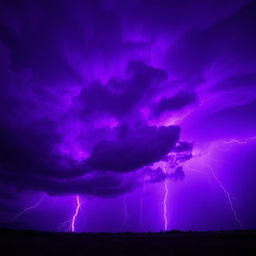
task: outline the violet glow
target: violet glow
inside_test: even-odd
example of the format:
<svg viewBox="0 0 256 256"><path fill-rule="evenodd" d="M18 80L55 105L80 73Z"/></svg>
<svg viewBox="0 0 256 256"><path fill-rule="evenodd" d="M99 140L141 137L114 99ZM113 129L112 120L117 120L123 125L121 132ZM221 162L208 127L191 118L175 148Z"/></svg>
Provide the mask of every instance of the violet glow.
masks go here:
<svg viewBox="0 0 256 256"><path fill-rule="evenodd" d="M189 230L206 230L248 228L256 228L255 203L251 198L256 191L255 151L256 143L256 89L255 18L256 4L249 0L227 1L198 1L192 4L190 0L180 1L151 1L135 0L118 2L114 0L80 1L56 1L50 7L45 5L45 0L24 3L20 6L5 0L0 3L0 85L0 227L11 227L19 229L51 230L74 232L165 231L174 229ZM83 197L86 197L86 217L82 213ZM40 221L43 217L44 226Z"/></svg>
<svg viewBox="0 0 256 256"><path fill-rule="evenodd" d="M145 192L146 187L145 182L143 182L141 196L140 194L139 208L140 224L141 228L143 225L143 199Z"/></svg>
<svg viewBox="0 0 256 256"><path fill-rule="evenodd" d="M121 227L121 231L125 225L127 221L128 216L127 205L127 197L125 197L123 201L123 207L121 213L121 214L123 217L123 221Z"/></svg>
<svg viewBox="0 0 256 256"><path fill-rule="evenodd" d="M169 180L165 179L164 184L164 192L163 207L164 223L164 230L167 231L168 229L168 222L167 211L167 207L168 191L169 193L168 188L168 181ZM164 165L163 168L165 174L167 173L166 168Z"/></svg>

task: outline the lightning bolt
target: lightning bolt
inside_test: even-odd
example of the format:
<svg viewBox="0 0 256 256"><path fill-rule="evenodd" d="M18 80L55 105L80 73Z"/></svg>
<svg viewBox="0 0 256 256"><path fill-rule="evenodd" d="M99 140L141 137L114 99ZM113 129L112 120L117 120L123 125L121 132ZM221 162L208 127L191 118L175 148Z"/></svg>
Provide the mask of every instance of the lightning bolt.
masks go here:
<svg viewBox="0 0 256 256"><path fill-rule="evenodd" d="M24 209L13 218L16 219L18 218L27 212L34 209L38 207L42 201L44 197L45 196L42 196L39 201L35 203L35 204Z"/></svg>
<svg viewBox="0 0 256 256"><path fill-rule="evenodd" d="M230 206L231 209L236 220L240 227L242 227L241 221L240 221L236 212L234 208L232 200L230 194L215 173L213 168L209 165L207 165L207 166L211 172L212 175L215 180L221 189L226 195L228 199ZM216 142L221 142L227 144L235 144L233 143L239 144L241 145L250 143L251 142L256 141L256 136L252 136L244 139L234 138L228 139L224 139ZM203 160L202 158L201 161Z"/></svg>
<svg viewBox="0 0 256 256"><path fill-rule="evenodd" d="M73 221L71 220L69 220L64 222L58 227L58 231L61 230L62 230L62 228L66 226L68 223L70 228L70 223ZM64 232L69 232L70 230L70 229L69 227L66 231L65 229Z"/></svg>
<svg viewBox="0 0 256 256"><path fill-rule="evenodd" d="M243 226L234 207L233 202L232 200L229 192L225 187L220 180L216 175L213 168L210 166L208 166L214 178L219 186L225 194L227 198L231 209L233 214L234 218L242 230ZM232 144L234 143L242 145L245 144L249 143L256 140L256 136L252 136L244 139L239 139L233 138L229 140L224 140L222 141L226 144Z"/></svg>
<svg viewBox="0 0 256 256"><path fill-rule="evenodd" d="M256 136L252 136L254 137L250 137L243 140L239 139L236 139L224 140L224 143L229 144L235 143L239 144L243 145L241 144L246 144L252 141L256 140Z"/></svg>
<svg viewBox="0 0 256 256"><path fill-rule="evenodd" d="M168 225L167 210L167 206L168 192L169 194L168 188L168 184L167 177L164 182L164 192L163 207L164 223L164 230L167 231L168 229ZM164 162L163 164L163 167L164 173L167 173Z"/></svg>
<svg viewBox="0 0 256 256"><path fill-rule="evenodd" d="M84 203L85 202L82 202L80 197L77 195L76 197L75 195L75 200L76 206L74 214L71 219L64 222L59 226L58 230L63 230L61 229L68 225L68 228L64 230L66 231L64 232L76 232L76 223L77 217L79 213L82 208L81 208Z"/></svg>
<svg viewBox="0 0 256 256"><path fill-rule="evenodd" d="M80 199L79 196L76 196L76 209L74 214L72 218L71 225L71 231L74 232L75 232L75 225L76 221L81 205Z"/></svg>
<svg viewBox="0 0 256 256"><path fill-rule="evenodd" d="M211 99L215 97L215 96L211 97L210 97L202 102L200 104L189 111L185 113L185 114L180 117L176 118L172 120L168 120L168 123L166 124L171 125L175 125L179 122L184 120L191 114L200 108L207 102Z"/></svg>
<svg viewBox="0 0 256 256"><path fill-rule="evenodd" d="M208 167L210 170L213 177L219 186L226 196L228 200L230 208L233 214L234 218L238 224L241 229L243 228L243 226L240 220L234 207L233 202L231 198L230 194L223 184L222 183L215 173L213 168L209 165L208 166Z"/></svg>
<svg viewBox="0 0 256 256"><path fill-rule="evenodd" d="M189 111L182 116L178 118L174 119L173 120L169 121L168 125L175 125L179 122L185 120L190 114L194 112L197 108L196 108L194 109L193 109Z"/></svg>
<svg viewBox="0 0 256 256"><path fill-rule="evenodd" d="M200 161L201 163L207 167L210 171L211 175L214 179L219 187L225 195L228 201L229 206L232 212L234 218L237 223L242 230L243 226L239 218L236 210L233 203L232 198L229 191L228 191L216 174L213 167L211 165L207 164L204 163L210 161L204 157L201 156L203 155L199 155ZM221 141L228 144L233 143L244 144L248 143L253 140L256 139L256 137L251 137L244 140L234 139L227 140L223 140Z"/></svg>

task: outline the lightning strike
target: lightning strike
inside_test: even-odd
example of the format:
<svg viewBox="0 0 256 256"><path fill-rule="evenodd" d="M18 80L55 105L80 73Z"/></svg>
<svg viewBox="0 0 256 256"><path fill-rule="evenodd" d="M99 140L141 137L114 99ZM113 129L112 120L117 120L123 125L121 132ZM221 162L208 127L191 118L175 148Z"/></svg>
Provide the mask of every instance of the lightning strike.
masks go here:
<svg viewBox="0 0 256 256"><path fill-rule="evenodd" d="M164 230L167 231L168 229L168 225L167 210L167 206L168 192L169 194L168 188L168 184L167 177L164 182L164 192L163 207L164 223ZM163 165L163 169L165 174L167 173L164 163Z"/></svg>
<svg viewBox="0 0 256 256"><path fill-rule="evenodd" d="M18 218L27 212L34 209L38 207L42 201L44 197L43 195L38 202L33 205L28 207L23 210L13 218L16 219Z"/></svg>
<svg viewBox="0 0 256 256"><path fill-rule="evenodd" d="M177 123L182 121L186 119L191 113L195 111L195 109L193 109L191 110L186 113L181 117L174 119L170 121L169 121L168 125L176 125Z"/></svg>
<svg viewBox="0 0 256 256"><path fill-rule="evenodd" d="M71 227L71 231L74 232L75 232L75 223L81 206L81 204L79 196L76 196L76 202L77 206L76 204L76 209L74 214L72 218Z"/></svg>
<svg viewBox="0 0 256 256"><path fill-rule="evenodd" d="M243 145L241 144L246 144L252 141L256 140L256 136L252 136L254 137L250 137L243 140L239 139L236 139L224 140L224 143L229 144L235 143L239 144Z"/></svg>
<svg viewBox="0 0 256 256"><path fill-rule="evenodd" d="M186 120L187 117L191 115L189 114L191 114L200 108L207 102L211 99L215 97L213 96L214 97L210 97L199 104L199 105L187 112L185 114L178 118L176 118L170 121L169 119L168 124L169 125L176 125L180 122L184 120Z"/></svg>
<svg viewBox="0 0 256 256"><path fill-rule="evenodd" d="M70 226L70 222L71 224L72 220L69 220L64 222L58 227L58 231L62 231L62 227L63 228L68 225L69 228ZM70 228L66 229L64 229L64 232L69 232L70 230Z"/></svg>
<svg viewBox="0 0 256 256"><path fill-rule="evenodd" d="M208 165L208 167L210 170L212 175L215 180L226 196L228 200L231 210L233 214L234 218L238 224L241 229L243 228L243 226L240 220L234 207L233 202L231 198L230 193L228 191L217 176L216 175L212 167Z"/></svg>

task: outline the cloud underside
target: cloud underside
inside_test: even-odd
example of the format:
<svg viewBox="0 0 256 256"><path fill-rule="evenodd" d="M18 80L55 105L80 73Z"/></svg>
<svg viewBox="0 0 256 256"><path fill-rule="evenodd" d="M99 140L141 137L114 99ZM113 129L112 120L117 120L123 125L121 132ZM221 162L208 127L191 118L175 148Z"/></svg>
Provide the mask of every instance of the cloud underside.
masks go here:
<svg viewBox="0 0 256 256"><path fill-rule="evenodd" d="M171 173L166 174L161 167L153 167L160 162L169 163L172 153L180 163L191 158L192 145L187 142L181 142L183 125L191 137L208 141L225 137L229 134L248 133L255 126L256 58L255 16L256 6L252 1L223 2L219 1L198 1L193 4L189 1L135 1L71 1L54 1L50 7L43 1L29 1L21 5L17 2L1 1L0 6L0 161L0 179L7 189L4 193L14 197L16 191L27 189L55 194L85 194L106 197L122 194L132 190L146 180L150 182L160 182L167 178L181 181L184 177L184 170L181 165L175 165ZM188 112L199 109L200 115L195 114L189 124L173 125L173 120L183 119Z"/></svg>

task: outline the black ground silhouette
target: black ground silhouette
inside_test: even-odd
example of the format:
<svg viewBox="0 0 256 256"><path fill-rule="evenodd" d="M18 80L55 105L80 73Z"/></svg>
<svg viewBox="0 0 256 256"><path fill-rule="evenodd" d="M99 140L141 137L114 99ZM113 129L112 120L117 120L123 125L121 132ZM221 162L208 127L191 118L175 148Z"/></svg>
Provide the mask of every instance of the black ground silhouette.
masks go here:
<svg viewBox="0 0 256 256"><path fill-rule="evenodd" d="M109 233L81 233L77 234L71 233L40 232L36 231L20 231L5 229L0 230L0 245L1 255L93 255L183 255L256 255L256 231L252 230L242 231L199 232L184 232L176 231L156 233L117 233L113 234Z"/></svg>

